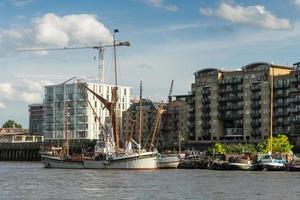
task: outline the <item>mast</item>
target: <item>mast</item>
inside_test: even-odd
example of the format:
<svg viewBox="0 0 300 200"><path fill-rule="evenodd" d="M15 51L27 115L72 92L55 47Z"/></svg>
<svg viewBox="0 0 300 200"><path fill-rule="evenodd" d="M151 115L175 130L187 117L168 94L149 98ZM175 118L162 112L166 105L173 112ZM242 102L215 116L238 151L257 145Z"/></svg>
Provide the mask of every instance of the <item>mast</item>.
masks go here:
<svg viewBox="0 0 300 200"><path fill-rule="evenodd" d="M269 140L270 151L272 154L272 148L273 132L273 96L274 80L274 66L270 66L272 67L272 72L270 78L271 78L270 83L271 81L270 88L270 123Z"/></svg>
<svg viewBox="0 0 300 200"><path fill-rule="evenodd" d="M116 119L112 119L115 121L113 125L114 126L115 134L115 145L118 152L119 146L119 135L118 130L117 113L117 106L118 98L117 94L118 88L117 75L117 71L116 54L116 33L120 32L117 30L119 29L114 29L113 42L113 46L114 64L115 86L112 96L114 104L114 111L115 113L114 118Z"/></svg>
<svg viewBox="0 0 300 200"><path fill-rule="evenodd" d="M142 81L140 81L140 100L139 105L140 103L139 108L140 106L139 113L139 130L138 139L138 143L139 153L141 149L141 144L142 128Z"/></svg>

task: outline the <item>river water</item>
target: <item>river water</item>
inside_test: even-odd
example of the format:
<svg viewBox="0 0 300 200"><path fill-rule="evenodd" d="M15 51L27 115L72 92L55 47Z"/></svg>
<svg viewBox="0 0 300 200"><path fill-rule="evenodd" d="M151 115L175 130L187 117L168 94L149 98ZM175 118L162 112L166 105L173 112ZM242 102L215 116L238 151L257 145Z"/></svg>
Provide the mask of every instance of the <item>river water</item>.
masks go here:
<svg viewBox="0 0 300 200"><path fill-rule="evenodd" d="M21 199L81 199L125 199L129 200L134 199L203 199L207 200L238 199L249 200L258 199L262 200L272 199L276 200L285 199L300 199L300 172L268 172L236 171L223 171L203 170L197 169L193 170L189 169L163 170L128 171L116 170L80 170L46 169L38 162L0 162L0 199L10 200Z"/></svg>

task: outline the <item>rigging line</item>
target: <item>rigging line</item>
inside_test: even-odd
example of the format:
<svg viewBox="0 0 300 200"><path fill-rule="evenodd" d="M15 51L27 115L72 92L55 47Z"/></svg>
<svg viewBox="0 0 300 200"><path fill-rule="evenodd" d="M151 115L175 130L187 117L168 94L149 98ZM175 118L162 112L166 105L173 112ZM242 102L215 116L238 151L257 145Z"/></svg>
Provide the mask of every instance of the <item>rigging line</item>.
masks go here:
<svg viewBox="0 0 300 200"><path fill-rule="evenodd" d="M131 130L128 140L127 139L126 144L124 150L127 149L128 145L129 145L129 141L130 141L133 135L134 125L134 119L131 124Z"/></svg>
<svg viewBox="0 0 300 200"><path fill-rule="evenodd" d="M105 130L103 125L102 125L101 121L96 112L92 106L90 102L87 97L88 96L84 94L86 93L84 92L82 87L79 85L81 91L84 95L85 100L87 101L91 108L94 114L94 116L95 114L97 118L100 125L103 130ZM112 141L110 137L108 135L109 142L111 143L114 148L116 148Z"/></svg>

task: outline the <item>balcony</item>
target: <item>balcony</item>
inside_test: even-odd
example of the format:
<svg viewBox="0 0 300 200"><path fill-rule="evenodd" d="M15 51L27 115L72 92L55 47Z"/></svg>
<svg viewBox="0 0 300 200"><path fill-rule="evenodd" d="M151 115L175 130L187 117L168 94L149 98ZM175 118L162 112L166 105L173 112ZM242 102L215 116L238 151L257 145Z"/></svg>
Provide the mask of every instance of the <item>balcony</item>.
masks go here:
<svg viewBox="0 0 300 200"><path fill-rule="evenodd" d="M223 79L218 81L219 85L223 85L236 84L242 84L243 83L243 79L241 78L234 78L230 79Z"/></svg>
<svg viewBox="0 0 300 200"><path fill-rule="evenodd" d="M201 117L201 119L207 121L211 120L211 116L208 114L203 114Z"/></svg>
<svg viewBox="0 0 300 200"><path fill-rule="evenodd" d="M260 91L261 90L261 86L256 84L255 84L250 87L251 91Z"/></svg>
<svg viewBox="0 0 300 200"><path fill-rule="evenodd" d="M251 103L251 109L256 109L254 110L261 109L261 104L259 103Z"/></svg>
<svg viewBox="0 0 300 200"><path fill-rule="evenodd" d="M274 93L274 97L277 98L285 98L289 97L289 93L285 91L286 92L281 92L275 91Z"/></svg>
<svg viewBox="0 0 300 200"><path fill-rule="evenodd" d="M261 135L261 131L257 130L253 130L252 132L251 130L251 136L254 137L260 137Z"/></svg>
<svg viewBox="0 0 300 200"><path fill-rule="evenodd" d="M206 89L203 89L201 93L203 95L210 95L211 93L211 91Z"/></svg>
<svg viewBox="0 0 300 200"><path fill-rule="evenodd" d="M211 110L209 106L202 106L201 109L202 112L205 113L210 113Z"/></svg>
<svg viewBox="0 0 300 200"><path fill-rule="evenodd" d="M261 127L261 122L259 121L252 121L251 123L251 127L256 128Z"/></svg>
<svg viewBox="0 0 300 200"><path fill-rule="evenodd" d="M201 125L202 129L210 129L211 127L210 123L204 122L206 123L202 123Z"/></svg>
<svg viewBox="0 0 300 200"><path fill-rule="evenodd" d="M300 77L296 78L298 77L293 77L295 78L291 78L290 81L292 83L300 83Z"/></svg>
<svg viewBox="0 0 300 200"><path fill-rule="evenodd" d="M220 114L218 115L219 119L230 120L243 119L243 114L237 114L239 113L230 114L226 113L224 114Z"/></svg>
<svg viewBox="0 0 300 200"><path fill-rule="evenodd" d="M290 88L290 91L289 89L290 94L299 93L300 93L300 88Z"/></svg>
<svg viewBox="0 0 300 200"><path fill-rule="evenodd" d="M251 95L251 100L260 101L261 99L261 95Z"/></svg>
<svg viewBox="0 0 300 200"><path fill-rule="evenodd" d="M292 118L291 121L291 123L296 124L300 124L300 118Z"/></svg>
<svg viewBox="0 0 300 200"><path fill-rule="evenodd" d="M226 111L229 110L227 111L234 110L243 110L243 105L220 105L219 107L218 105L218 110L222 111Z"/></svg>
<svg viewBox="0 0 300 200"><path fill-rule="evenodd" d="M287 102L275 102L274 105L274 107L280 108L283 107L288 107L291 105Z"/></svg>
<svg viewBox="0 0 300 200"><path fill-rule="evenodd" d="M296 104L300 104L300 96L294 96L294 98L292 98L291 97L290 102Z"/></svg>
<svg viewBox="0 0 300 200"><path fill-rule="evenodd" d="M289 111L292 113L294 113L299 114L300 112L300 108L294 108Z"/></svg>
<svg viewBox="0 0 300 200"><path fill-rule="evenodd" d="M211 102L211 100L209 98L205 97L203 99L202 97L202 101L201 99L202 104L210 104Z"/></svg>
<svg viewBox="0 0 300 200"><path fill-rule="evenodd" d="M251 117L254 118L261 118L261 113L256 112L252 112L254 113L251 113Z"/></svg>
<svg viewBox="0 0 300 200"><path fill-rule="evenodd" d="M276 89L283 89L291 87L287 84L275 84L274 87Z"/></svg>
<svg viewBox="0 0 300 200"><path fill-rule="evenodd" d="M220 102L236 102L243 101L243 96L227 96L225 97L219 97L218 100Z"/></svg>
<svg viewBox="0 0 300 200"><path fill-rule="evenodd" d="M241 87L230 87L232 88L228 88L224 89L226 88L220 89L218 89L218 93L220 94L233 93L239 93L243 92L243 88Z"/></svg>
<svg viewBox="0 0 300 200"><path fill-rule="evenodd" d="M238 137L236 136L241 137L243 136L243 128L226 128L225 131L225 137Z"/></svg>

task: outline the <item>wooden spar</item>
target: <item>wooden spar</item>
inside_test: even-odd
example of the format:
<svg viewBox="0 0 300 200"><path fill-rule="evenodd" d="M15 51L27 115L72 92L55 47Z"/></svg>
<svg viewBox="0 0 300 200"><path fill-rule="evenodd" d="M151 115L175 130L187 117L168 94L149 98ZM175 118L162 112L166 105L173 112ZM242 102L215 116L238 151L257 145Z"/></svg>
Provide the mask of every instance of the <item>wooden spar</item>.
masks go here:
<svg viewBox="0 0 300 200"><path fill-rule="evenodd" d="M102 97L102 96L99 95L95 92L89 88L84 84L80 82L78 82L79 86L80 86L86 89L90 92L98 99L103 103L105 108L109 111L109 114L111 119L113 130L114 137L115 143L115 144L117 144L116 139L117 139L116 136L116 132L115 127L116 129L115 123L116 123L115 119L116 119L115 115L116 115L114 107L115 104L112 102L110 102ZM114 146L116 146L115 149L118 150L118 146L116 145Z"/></svg>
<svg viewBox="0 0 300 200"><path fill-rule="evenodd" d="M139 110L139 132L138 137L139 153L141 149L141 145L142 129L142 81L140 81L140 100L139 105L140 109Z"/></svg>
<svg viewBox="0 0 300 200"><path fill-rule="evenodd" d="M86 95L84 93L84 97L86 101L87 101L93 112L93 113L96 117L99 123L99 124L104 131L104 127L102 123L101 122L100 118L97 114L97 113L93 107L91 103L88 99ZM109 141L116 151L116 149L115 144L113 143L110 137L108 137ZM82 92L83 94L83 89L81 88L80 88Z"/></svg>

